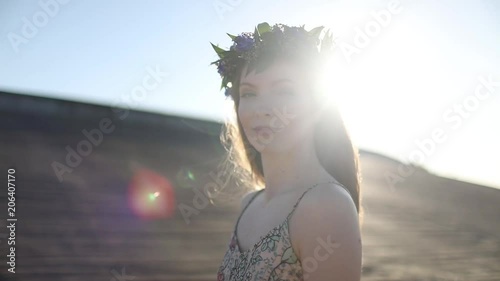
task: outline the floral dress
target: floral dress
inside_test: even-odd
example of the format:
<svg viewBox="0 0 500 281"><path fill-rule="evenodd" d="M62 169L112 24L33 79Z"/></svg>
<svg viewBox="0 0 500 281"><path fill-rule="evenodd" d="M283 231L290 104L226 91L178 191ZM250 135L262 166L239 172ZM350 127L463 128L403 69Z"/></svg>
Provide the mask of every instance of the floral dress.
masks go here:
<svg viewBox="0 0 500 281"><path fill-rule="evenodd" d="M262 237L252 248L242 251L239 247L236 231L239 221L243 213L250 204L263 189L257 192L243 210L239 217L231 237L228 249L225 254L217 274L217 281L244 280L274 280L272 281L285 280L291 281L298 280L303 280L303 271L301 263L293 249L289 233L289 221L298 204L307 191L313 188L314 186L307 189L300 197L295 204L292 210L288 215L284 222L275 227L268 233Z"/></svg>

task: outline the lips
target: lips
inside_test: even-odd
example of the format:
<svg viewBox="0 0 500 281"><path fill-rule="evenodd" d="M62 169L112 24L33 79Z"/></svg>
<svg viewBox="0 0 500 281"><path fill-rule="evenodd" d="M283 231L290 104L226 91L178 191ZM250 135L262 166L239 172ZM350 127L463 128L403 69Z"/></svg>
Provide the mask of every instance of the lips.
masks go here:
<svg viewBox="0 0 500 281"><path fill-rule="evenodd" d="M266 126L257 126L253 128L253 131L257 133L257 134L264 133L271 133L275 131L270 127Z"/></svg>

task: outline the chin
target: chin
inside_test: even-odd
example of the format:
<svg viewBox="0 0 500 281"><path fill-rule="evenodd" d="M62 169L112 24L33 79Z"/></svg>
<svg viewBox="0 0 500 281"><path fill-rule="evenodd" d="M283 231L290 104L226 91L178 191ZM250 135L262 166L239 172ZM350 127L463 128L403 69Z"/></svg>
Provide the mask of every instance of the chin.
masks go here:
<svg viewBox="0 0 500 281"><path fill-rule="evenodd" d="M257 139L249 140L252 145L258 152L263 153L275 153L289 151L293 145L290 141L285 140L277 138L273 138L273 139L267 142L265 141L260 141Z"/></svg>

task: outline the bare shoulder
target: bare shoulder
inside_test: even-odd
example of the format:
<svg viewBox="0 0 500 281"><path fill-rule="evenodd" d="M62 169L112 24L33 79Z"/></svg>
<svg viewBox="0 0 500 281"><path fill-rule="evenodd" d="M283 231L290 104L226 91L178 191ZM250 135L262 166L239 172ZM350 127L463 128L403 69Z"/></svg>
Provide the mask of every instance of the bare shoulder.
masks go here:
<svg viewBox="0 0 500 281"><path fill-rule="evenodd" d="M296 210L297 223L307 229L311 226L318 225L317 222L321 222L320 226L331 230L340 228L344 229L348 225L352 227L358 224L358 216L355 204L352 199L348 191L341 186L336 184L329 184L327 185L319 186L309 191L302 199ZM354 228L349 230L355 230Z"/></svg>
<svg viewBox="0 0 500 281"><path fill-rule="evenodd" d="M296 253L303 263L311 258L315 259L318 266L315 271L307 274L306 280L327 280L328 276L338 276L340 280L359 280L361 272L361 257L362 253L361 236L356 207L349 194L344 188L338 185L331 184L329 185L319 186L308 191L298 205L293 218L294 222L292 236L298 248Z"/></svg>
<svg viewBox="0 0 500 281"><path fill-rule="evenodd" d="M300 203L302 206L303 211L312 212L318 214L323 213L330 217L343 214L344 216L348 212L357 215L356 207L348 191L340 185L331 183L333 184L327 184L311 189L303 198Z"/></svg>

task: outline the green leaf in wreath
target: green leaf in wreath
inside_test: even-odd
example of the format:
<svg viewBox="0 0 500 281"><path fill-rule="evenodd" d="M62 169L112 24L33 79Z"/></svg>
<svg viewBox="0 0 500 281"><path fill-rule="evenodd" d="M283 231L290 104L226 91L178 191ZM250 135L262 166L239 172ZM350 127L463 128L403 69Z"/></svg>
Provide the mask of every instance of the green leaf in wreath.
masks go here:
<svg viewBox="0 0 500 281"><path fill-rule="evenodd" d="M221 83L221 85L220 90L221 90L226 86L228 81L227 82L227 77L224 77Z"/></svg>
<svg viewBox="0 0 500 281"><path fill-rule="evenodd" d="M326 33L321 43L321 47L320 48L321 52L328 52L332 51L335 46L335 41L331 39L333 39L333 38L332 34L328 33Z"/></svg>
<svg viewBox="0 0 500 281"><path fill-rule="evenodd" d="M260 35L258 30L256 26L254 32L254 40L255 42L259 42L260 40Z"/></svg>
<svg viewBox="0 0 500 281"><path fill-rule="evenodd" d="M309 31L308 34L314 37L314 38L318 38L321 32L324 28L324 26L319 26Z"/></svg>
<svg viewBox="0 0 500 281"><path fill-rule="evenodd" d="M229 33L226 34L229 36L234 42L234 40L237 36L229 34Z"/></svg>
<svg viewBox="0 0 500 281"><path fill-rule="evenodd" d="M213 48L219 56L221 58L223 58L227 52L227 51L217 46L210 42L210 44L211 44Z"/></svg>
<svg viewBox="0 0 500 281"><path fill-rule="evenodd" d="M257 29L259 33L259 35L261 35L267 32L270 32L271 31L271 27L270 26L267 22L263 22L263 23L258 24Z"/></svg>
<svg viewBox="0 0 500 281"><path fill-rule="evenodd" d="M220 59L215 61L214 61L209 64L211 65L216 64L222 61L222 59Z"/></svg>

